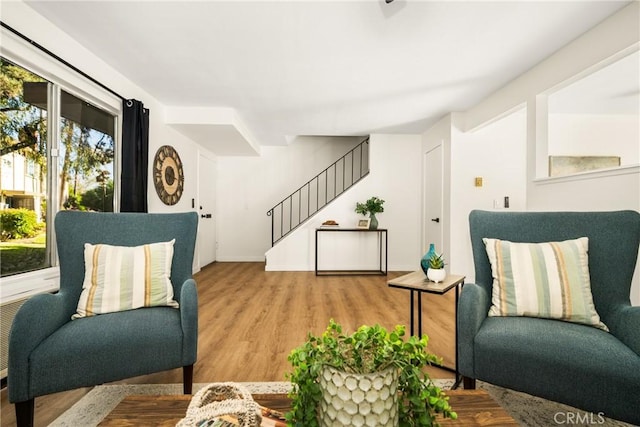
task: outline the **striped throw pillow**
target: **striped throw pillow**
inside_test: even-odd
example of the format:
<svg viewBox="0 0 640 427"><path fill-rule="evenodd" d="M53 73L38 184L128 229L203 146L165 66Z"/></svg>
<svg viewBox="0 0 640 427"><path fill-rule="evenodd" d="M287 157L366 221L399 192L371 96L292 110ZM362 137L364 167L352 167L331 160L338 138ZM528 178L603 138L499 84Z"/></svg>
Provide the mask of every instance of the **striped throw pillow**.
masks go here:
<svg viewBox="0 0 640 427"><path fill-rule="evenodd" d="M609 330L601 321L593 302L588 265L588 237L583 237L578 239L559 242L529 243L519 243L489 238L483 239L492 270L493 279L492 302L488 316L523 316L548 318L590 325L605 330Z"/></svg>
<svg viewBox="0 0 640 427"><path fill-rule="evenodd" d="M74 319L108 313L135 309L143 307L160 306L178 307L178 303L174 300L173 288L170 279L174 240L167 242L154 243L133 247L114 246L103 244L85 244L84 256L85 262L85 276L76 314L71 317Z"/></svg>

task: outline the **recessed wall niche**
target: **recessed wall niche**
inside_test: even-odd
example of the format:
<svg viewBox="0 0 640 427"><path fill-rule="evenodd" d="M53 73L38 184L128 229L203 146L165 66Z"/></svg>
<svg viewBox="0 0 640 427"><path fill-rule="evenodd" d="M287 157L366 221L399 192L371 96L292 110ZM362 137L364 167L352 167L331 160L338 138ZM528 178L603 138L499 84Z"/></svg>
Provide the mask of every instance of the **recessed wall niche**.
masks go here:
<svg viewBox="0 0 640 427"><path fill-rule="evenodd" d="M588 74L583 77L572 79L564 86L548 95L548 132L547 136L548 158L548 176L561 176L640 164L640 121L639 117L640 95L640 52L636 48L629 52L619 55L607 64Z"/></svg>

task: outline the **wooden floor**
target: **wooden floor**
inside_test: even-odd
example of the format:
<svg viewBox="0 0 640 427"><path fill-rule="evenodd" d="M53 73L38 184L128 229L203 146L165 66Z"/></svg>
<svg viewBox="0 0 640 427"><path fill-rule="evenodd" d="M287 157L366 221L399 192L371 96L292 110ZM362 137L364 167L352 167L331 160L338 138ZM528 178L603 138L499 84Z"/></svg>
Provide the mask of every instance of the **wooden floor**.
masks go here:
<svg viewBox="0 0 640 427"><path fill-rule="evenodd" d="M341 324L347 332L363 324L379 324L390 329L399 323L409 325L409 292L388 287L385 282L405 272L390 272L388 276L332 276L316 277L313 272L264 272L264 263L213 263L195 275L199 296L199 336L198 359L194 369L194 382L233 381L285 381L285 373L291 368L286 357L292 349L302 343L309 331L319 335L332 317ZM431 352L443 357L445 365L453 366L455 358L454 343L454 293L450 292L444 296L425 294L423 298L423 331L430 337L429 346ZM86 394L90 387L36 398L35 426L46 426ZM177 369L160 373L125 380L120 383L182 383L182 369ZM15 426L14 407L8 403L6 389L2 389L1 399L1 427ZM432 378L453 378L453 373L435 368L428 368Z"/></svg>

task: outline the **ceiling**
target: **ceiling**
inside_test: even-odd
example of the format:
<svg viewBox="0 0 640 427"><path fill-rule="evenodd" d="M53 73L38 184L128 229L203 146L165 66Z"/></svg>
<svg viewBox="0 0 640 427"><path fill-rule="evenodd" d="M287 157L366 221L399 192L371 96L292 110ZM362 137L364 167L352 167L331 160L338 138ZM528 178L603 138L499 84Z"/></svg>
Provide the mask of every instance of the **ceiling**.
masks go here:
<svg viewBox="0 0 640 427"><path fill-rule="evenodd" d="M171 125L200 144L223 155L258 153L260 145L285 145L296 135L365 135L373 133L421 133L448 112L466 110L630 2L611 1L440 1L396 0L387 5L384 0L302 1L30 1L26 3L165 105L168 111L193 112L199 120L175 120ZM221 111L234 120L226 121L215 115ZM217 149L225 137L224 150Z"/></svg>

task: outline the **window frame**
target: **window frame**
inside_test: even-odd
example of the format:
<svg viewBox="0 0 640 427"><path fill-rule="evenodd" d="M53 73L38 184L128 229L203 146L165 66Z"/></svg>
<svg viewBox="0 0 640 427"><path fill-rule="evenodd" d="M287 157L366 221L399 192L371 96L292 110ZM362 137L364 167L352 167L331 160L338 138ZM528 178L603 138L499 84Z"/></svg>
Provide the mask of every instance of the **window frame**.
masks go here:
<svg viewBox="0 0 640 427"><path fill-rule="evenodd" d="M3 41L1 56L48 81L48 105L47 118L48 122L47 185L47 217L50 221L47 225L47 254L50 267L3 277L0 289L0 300L3 304L38 293L58 291L59 287L59 271L53 218L57 212L57 175L58 171L57 156L60 138L60 108L54 106L60 99L63 90L113 115L115 119L114 128L114 164L113 169L114 191L114 212L119 212L121 157L121 147L122 99L106 90L6 29L1 27L0 36Z"/></svg>

